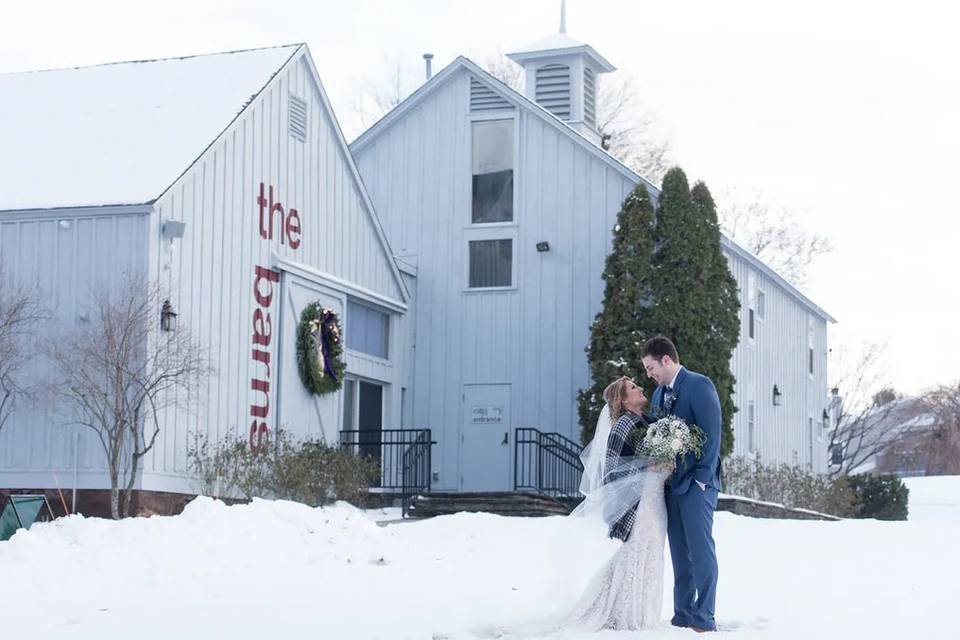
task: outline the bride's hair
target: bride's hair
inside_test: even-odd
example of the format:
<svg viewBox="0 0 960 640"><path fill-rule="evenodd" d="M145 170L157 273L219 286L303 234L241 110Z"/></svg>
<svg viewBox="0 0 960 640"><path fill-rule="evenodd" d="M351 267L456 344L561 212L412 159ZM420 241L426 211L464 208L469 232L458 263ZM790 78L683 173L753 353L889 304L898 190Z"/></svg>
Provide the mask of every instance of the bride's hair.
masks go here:
<svg viewBox="0 0 960 640"><path fill-rule="evenodd" d="M623 402L626 390L625 388L626 382L631 381L631 377L623 376L611 382L604 390L603 395L604 400L609 408L611 424L616 422L624 412Z"/></svg>

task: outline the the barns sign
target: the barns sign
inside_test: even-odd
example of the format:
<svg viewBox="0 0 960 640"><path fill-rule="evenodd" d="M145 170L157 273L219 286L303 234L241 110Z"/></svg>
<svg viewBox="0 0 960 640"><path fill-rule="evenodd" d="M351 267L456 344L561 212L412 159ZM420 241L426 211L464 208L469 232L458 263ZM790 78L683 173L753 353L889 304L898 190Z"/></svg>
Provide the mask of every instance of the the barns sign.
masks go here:
<svg viewBox="0 0 960 640"><path fill-rule="evenodd" d="M265 446L269 432L272 328L271 310L274 296L279 290L280 272L261 265L254 265L253 291L256 304L252 316L252 346L251 355L256 373L251 379L250 387L256 396L249 409L251 421L249 433L250 450L256 451ZM300 247L302 230L300 215L294 207L286 211L279 199L275 202L273 185L266 188L261 181L257 201L259 212L259 232L262 239L272 242L276 230L280 243L296 250Z"/></svg>

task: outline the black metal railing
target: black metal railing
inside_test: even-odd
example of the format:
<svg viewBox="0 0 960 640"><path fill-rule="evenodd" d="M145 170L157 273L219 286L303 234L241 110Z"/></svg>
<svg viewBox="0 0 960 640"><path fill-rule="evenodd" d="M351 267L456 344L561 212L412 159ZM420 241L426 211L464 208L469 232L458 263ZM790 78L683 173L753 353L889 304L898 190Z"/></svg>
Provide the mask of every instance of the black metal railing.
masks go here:
<svg viewBox="0 0 960 640"><path fill-rule="evenodd" d="M400 492L404 517L406 516L410 505L417 494L430 491L431 479L431 451L433 443L430 429L387 429L383 430L346 430L339 433L339 445L357 455L378 459L380 463L381 473L371 487L385 493Z"/></svg>
<svg viewBox="0 0 960 640"><path fill-rule="evenodd" d="M575 498L579 496L579 487L583 469L580 457L583 447L579 444L557 433L542 432L535 428L517 428L515 432L514 473L514 491L533 491L556 498Z"/></svg>

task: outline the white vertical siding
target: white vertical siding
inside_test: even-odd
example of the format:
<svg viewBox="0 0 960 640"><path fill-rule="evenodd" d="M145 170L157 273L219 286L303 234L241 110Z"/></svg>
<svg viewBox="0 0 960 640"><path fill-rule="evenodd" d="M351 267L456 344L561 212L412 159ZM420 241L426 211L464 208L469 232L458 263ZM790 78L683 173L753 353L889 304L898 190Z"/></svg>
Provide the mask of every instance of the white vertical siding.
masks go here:
<svg viewBox="0 0 960 640"><path fill-rule="evenodd" d="M190 398L190 411L166 410L159 442L146 464L145 488L188 490L183 475L187 467L187 451L194 432L216 439L229 434L247 437L251 423L250 404L262 404L262 393L251 390L251 379L264 379L265 365L251 359L254 269L256 265L274 269L278 259L318 272L317 281L346 298L348 292L324 274L403 305L403 293L393 271L391 254L381 243L344 149L332 115L326 110L306 57L296 56L203 155L156 203L152 226L151 271L168 290L181 322L189 326L195 338L208 347L217 372L209 385ZM286 212L297 208L302 225L301 244L295 249L281 242L278 228L271 241L260 237L258 199L261 181L267 194L272 185L275 202L282 202ZM288 334L280 346L280 286L274 285L270 311L272 324L269 429L276 429L277 377L282 360L297 358ZM389 382L386 419L391 420L390 407L399 406L399 364L377 369L348 353L348 370ZM290 92L307 102L307 137L302 143L287 133L287 105ZM323 436L335 440L342 404L340 392L322 399L326 417ZM185 238L174 242L172 250L157 240L160 222L167 218L186 222ZM312 418L292 415L283 413L283 425L297 432L315 433L306 422ZM288 374L282 384L301 384Z"/></svg>
<svg viewBox="0 0 960 640"><path fill-rule="evenodd" d="M578 439L576 391L589 383L585 353L590 323L602 299L602 272L617 212L633 185L624 175L581 149L562 133L521 109L502 113L517 120L514 224L494 229L470 226L471 193L469 75L464 71L449 80L357 154L357 160L386 231L398 254L411 256L418 266L417 282L414 422L435 429L435 467L440 473L439 488L458 488L461 458L471 453L460 451L461 391L464 384L495 383L511 384L513 426L535 426ZM468 240L506 236L514 239L514 289L494 292L464 290ZM548 240L550 252L537 253L535 243Z"/></svg>
<svg viewBox="0 0 960 640"><path fill-rule="evenodd" d="M39 327L40 340L50 340L84 322L94 313L93 298L97 290L108 290L119 285L125 274L144 274L146 267L148 215L144 213L123 213L121 208L102 209L66 209L58 211L17 212L0 213L0 264L5 277L11 282L36 287L44 307L53 313L52 319ZM21 400L0 436L0 487L51 488L56 486L55 472L63 486L72 481L74 465L74 433L80 433L76 460L80 482L89 487L107 486L105 457L94 432L75 426L64 426L69 417L53 410L43 394L34 402ZM25 383L41 384L54 375L51 363L45 357L36 357L25 372Z"/></svg>
<svg viewBox="0 0 960 640"><path fill-rule="evenodd" d="M790 294L768 276L736 254L725 250L731 270L740 285L741 321L740 342L732 357L731 368L736 378L735 403L739 409L734 419L735 455L748 455L747 406L751 399L755 402L755 436L759 461L770 464L788 463L808 467L818 472L826 472L826 444L822 438L821 417L826 404L827 376L826 321L813 315ZM751 303L748 283L752 278L765 295L765 319L755 319L755 338L751 341L748 334L748 314ZM813 317L814 335L814 376L808 374L807 317ZM814 420L814 457L809 456L808 421L811 416ZM782 394L780 406L773 406L773 387L775 383Z"/></svg>

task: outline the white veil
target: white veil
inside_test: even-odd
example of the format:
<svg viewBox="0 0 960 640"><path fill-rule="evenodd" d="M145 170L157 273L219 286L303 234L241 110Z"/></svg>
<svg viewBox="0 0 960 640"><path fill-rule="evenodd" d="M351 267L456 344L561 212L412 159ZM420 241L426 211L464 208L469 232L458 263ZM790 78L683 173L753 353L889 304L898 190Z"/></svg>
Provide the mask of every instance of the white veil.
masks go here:
<svg viewBox="0 0 960 640"><path fill-rule="evenodd" d="M644 491L663 490L663 479L669 471L658 467L649 459L641 456L607 456L608 442L613 426L610 415L609 407L605 405L598 419L593 440L585 447L580 456L583 468L579 491L585 498L572 512L572 516L600 518L610 527L636 505Z"/></svg>

